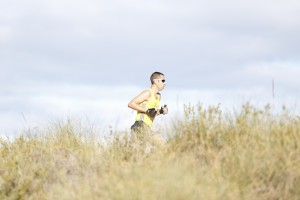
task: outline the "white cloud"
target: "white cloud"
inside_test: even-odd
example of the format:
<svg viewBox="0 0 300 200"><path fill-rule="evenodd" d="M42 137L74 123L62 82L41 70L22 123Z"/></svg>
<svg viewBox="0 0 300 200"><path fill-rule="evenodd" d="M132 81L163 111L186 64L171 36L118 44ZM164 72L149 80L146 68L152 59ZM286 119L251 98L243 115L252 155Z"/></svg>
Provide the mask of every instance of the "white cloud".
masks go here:
<svg viewBox="0 0 300 200"><path fill-rule="evenodd" d="M8 26L1 26L0 24L0 44L7 42L9 42L9 41L11 37L11 28Z"/></svg>
<svg viewBox="0 0 300 200"><path fill-rule="evenodd" d="M243 72L242 72L245 77L253 77L253 81L255 81L255 84L264 84L268 83L270 86L272 79L274 82L275 91L277 90L281 95L293 97L295 99L300 97L297 91L300 86L300 81L298 76L300 73L300 63L290 62L264 62L260 63L254 63L247 65Z"/></svg>
<svg viewBox="0 0 300 200"><path fill-rule="evenodd" d="M124 128L124 123L121 118L127 117L123 120L127 123L132 113L127 107L127 104L133 95L132 91L137 90L133 87L125 87L97 86L83 85L79 86L65 85L40 85L36 86L32 85L28 85L27 87L19 88L12 92L15 92L2 97L0 101L0 111L0 118L5 119L7 115L15 117L8 118L11 122L1 124L1 130L16 130L20 131L20 127L31 126L39 126L53 119L58 119L67 117L89 119L96 121L98 126L108 127L108 125L121 126ZM17 129L11 129L13 125ZM16 120L12 124L12 119ZM119 122L116 121L120 118Z"/></svg>

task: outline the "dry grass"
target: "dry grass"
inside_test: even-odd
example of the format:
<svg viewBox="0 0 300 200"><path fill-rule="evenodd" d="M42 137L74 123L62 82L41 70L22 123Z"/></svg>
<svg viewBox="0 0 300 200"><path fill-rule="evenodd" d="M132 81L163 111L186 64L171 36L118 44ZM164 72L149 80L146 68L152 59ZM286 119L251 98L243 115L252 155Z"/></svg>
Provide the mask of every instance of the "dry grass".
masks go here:
<svg viewBox="0 0 300 200"><path fill-rule="evenodd" d="M281 113L276 115L272 114L269 105L260 110L248 104L244 105L241 111L233 114L224 113L217 107L211 107L204 109L200 104L193 106L185 106L185 115L182 120L175 120L166 144L160 144L150 135L146 135L142 138L138 139L125 132L113 132L104 145L98 136L78 128L70 123L59 124L48 131L32 134L26 133L12 141L0 139L0 199L145 199L169 199L173 200L200 199L275 199L300 199L300 119L283 109Z"/></svg>

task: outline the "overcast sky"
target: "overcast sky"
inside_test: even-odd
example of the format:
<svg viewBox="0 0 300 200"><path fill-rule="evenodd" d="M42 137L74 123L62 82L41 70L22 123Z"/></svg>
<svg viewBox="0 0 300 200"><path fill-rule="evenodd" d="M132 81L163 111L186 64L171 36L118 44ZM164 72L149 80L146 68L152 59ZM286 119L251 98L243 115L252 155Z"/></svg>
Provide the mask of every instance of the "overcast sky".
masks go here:
<svg viewBox="0 0 300 200"><path fill-rule="evenodd" d="M184 104L201 102L205 105L215 105L219 103L229 109L235 105L250 101L258 105L274 102L279 105L284 104L299 110L300 89L300 0L253 0L249 1L227 0L215 0L211 1L197 0L180 1L176 0L84 0L12 0L0 2L0 134L18 134L23 130L44 126L51 121L69 117L82 120L104 129L110 125L117 129L128 129L133 122L134 114L127 106L128 102L142 90L150 86L149 77L154 70L165 73L167 86L162 93L162 104L168 104L170 108L170 115L165 117L171 118L181 110ZM272 91L272 79L274 83L275 97ZM158 124L167 119L160 118Z"/></svg>

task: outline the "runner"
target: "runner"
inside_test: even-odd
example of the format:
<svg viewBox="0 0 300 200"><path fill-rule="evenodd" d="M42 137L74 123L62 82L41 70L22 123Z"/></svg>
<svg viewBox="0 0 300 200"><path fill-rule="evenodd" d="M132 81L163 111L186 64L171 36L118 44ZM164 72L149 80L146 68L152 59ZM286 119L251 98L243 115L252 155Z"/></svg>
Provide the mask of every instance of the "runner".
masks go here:
<svg viewBox="0 0 300 200"><path fill-rule="evenodd" d="M151 83L151 87L141 92L138 96L134 98L128 103L128 107L132 109L137 111L137 115L135 121L135 123L131 126L131 130L136 132L136 131L140 132L141 128L144 131L151 132L151 126L156 116L163 114L167 114L168 112L168 107L165 105L163 108L162 106L159 110L160 99L161 101L161 94L158 92L163 90L165 86L165 77L163 73L159 72L155 72L151 75L150 79Z"/></svg>

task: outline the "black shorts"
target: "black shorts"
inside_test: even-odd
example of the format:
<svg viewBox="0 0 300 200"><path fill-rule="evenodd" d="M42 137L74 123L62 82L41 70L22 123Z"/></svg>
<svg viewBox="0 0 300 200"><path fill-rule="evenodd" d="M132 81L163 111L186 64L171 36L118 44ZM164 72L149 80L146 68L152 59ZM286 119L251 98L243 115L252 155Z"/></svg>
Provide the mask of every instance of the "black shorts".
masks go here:
<svg viewBox="0 0 300 200"><path fill-rule="evenodd" d="M150 127L142 121L135 121L135 123L131 126L131 130L134 131L150 131Z"/></svg>

